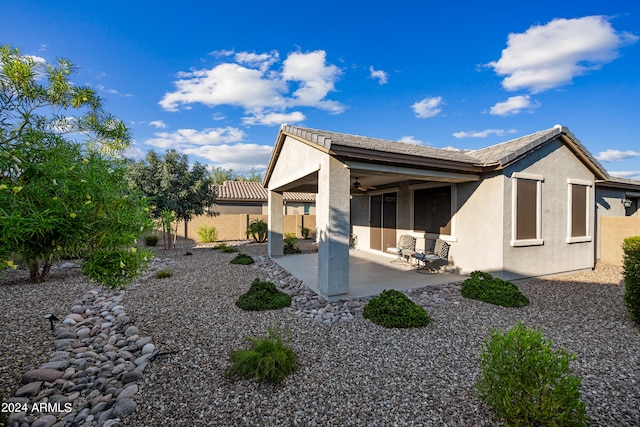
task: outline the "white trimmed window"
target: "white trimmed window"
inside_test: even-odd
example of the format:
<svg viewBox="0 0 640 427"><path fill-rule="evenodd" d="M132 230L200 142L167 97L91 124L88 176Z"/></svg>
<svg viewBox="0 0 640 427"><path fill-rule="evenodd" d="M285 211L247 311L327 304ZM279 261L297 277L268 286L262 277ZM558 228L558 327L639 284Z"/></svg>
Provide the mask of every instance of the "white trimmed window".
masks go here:
<svg viewBox="0 0 640 427"><path fill-rule="evenodd" d="M512 178L512 246L525 246L542 245L544 242L541 235L541 195L543 176L524 173L513 173Z"/></svg>
<svg viewBox="0 0 640 427"><path fill-rule="evenodd" d="M592 182L581 180L567 179L568 188L567 197L568 212L567 225L567 243L572 243L587 242L592 240L590 233L590 212L589 208L590 202L590 190L592 186Z"/></svg>

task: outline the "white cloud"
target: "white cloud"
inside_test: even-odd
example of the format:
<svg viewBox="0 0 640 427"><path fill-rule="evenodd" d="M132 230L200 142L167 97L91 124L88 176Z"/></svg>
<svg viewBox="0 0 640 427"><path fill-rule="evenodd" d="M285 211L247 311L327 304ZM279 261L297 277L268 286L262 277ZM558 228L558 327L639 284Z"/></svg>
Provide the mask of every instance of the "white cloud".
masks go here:
<svg viewBox="0 0 640 427"><path fill-rule="evenodd" d="M265 125L269 126L280 125L284 123L294 123L304 121L306 117L303 113L296 111L289 113L265 113L258 111L252 115L244 117L243 122L244 125Z"/></svg>
<svg viewBox="0 0 640 427"><path fill-rule="evenodd" d="M97 89L102 91L108 93L124 97L131 97L134 95L127 93L121 93L115 89L111 89L107 88L103 85L97 85L96 87Z"/></svg>
<svg viewBox="0 0 640 427"><path fill-rule="evenodd" d="M506 76L502 82L503 88L510 91L524 89L537 93L570 83L574 77L583 75L592 70L596 70L618 57L618 49L625 45L634 43L640 38L628 32L617 33L605 16L587 16L582 18L568 19L555 19L545 25L534 25L523 33L512 33L508 35L507 47L503 50L501 58L488 64L498 75Z"/></svg>
<svg viewBox="0 0 640 427"><path fill-rule="evenodd" d="M161 120L155 120L150 122L149 121L149 125L157 128L161 128L163 129L167 127L167 125Z"/></svg>
<svg viewBox="0 0 640 427"><path fill-rule="evenodd" d="M490 114L493 115L505 116L518 114L524 110L531 110L539 107L540 103L537 101L532 101L529 95L522 95L510 97L505 101L496 103L490 110Z"/></svg>
<svg viewBox="0 0 640 427"><path fill-rule="evenodd" d="M174 132L160 132L154 133L154 138L146 139L144 143L151 146L163 149L175 149L186 153L188 149L198 146L202 146L206 145L211 146L232 143L241 141L245 135L243 131L239 129L231 127L207 129L200 131L193 129L180 129Z"/></svg>
<svg viewBox="0 0 640 427"><path fill-rule="evenodd" d="M464 138L485 138L491 135L502 136L509 134L517 133L515 129L503 130L505 129L488 129L481 131L472 131L468 132L464 131L453 133L454 137L459 139Z"/></svg>
<svg viewBox="0 0 640 427"><path fill-rule="evenodd" d="M630 150L626 151L622 151L613 149L610 149L599 153L596 157L597 160L606 162L610 162L617 161L640 156L640 152Z"/></svg>
<svg viewBox="0 0 640 427"><path fill-rule="evenodd" d="M377 80L380 85L386 84L388 81L388 75L389 74L384 71L380 70L375 70L372 65L369 68L370 73L370 77Z"/></svg>
<svg viewBox="0 0 640 427"><path fill-rule="evenodd" d="M136 143L135 143L131 145L124 151L123 156L125 158L138 160L142 159L146 156L146 152L141 149Z"/></svg>
<svg viewBox="0 0 640 427"><path fill-rule="evenodd" d="M247 144L241 143L232 145L226 144L213 146L209 145L199 147L195 147L183 150L185 154L197 156L211 161L213 167L221 167L227 169L233 169L234 173L247 174L253 168L258 171L265 170L271 155L273 147L268 145Z"/></svg>
<svg viewBox="0 0 640 427"><path fill-rule="evenodd" d="M429 118L435 116L441 112L442 97L432 97L430 98L426 98L418 102L414 103L411 107L415 113L417 118Z"/></svg>
<svg viewBox="0 0 640 427"><path fill-rule="evenodd" d="M404 136L397 141L399 142L411 144L418 145L422 145L423 143L424 142L412 136Z"/></svg>
<svg viewBox="0 0 640 427"><path fill-rule="evenodd" d="M609 171L609 174L613 176L625 178L632 179L640 180L640 171Z"/></svg>
<svg viewBox="0 0 640 427"><path fill-rule="evenodd" d="M326 62L326 53L322 50L304 53L298 52L291 53L283 62L280 69L273 66L280 61L278 51L259 54L247 52L219 51L210 53L217 57L233 57L234 62L224 62L210 69L201 69L178 73L174 91L166 93L159 103L165 110L176 111L180 108L188 108L193 104L203 104L211 107L221 105L230 105L244 108L246 114L251 117L244 119L255 124L271 124L271 120L261 120L265 118L275 118L275 114L290 115L294 118L299 117L301 113L286 113L286 109L295 106L313 107L340 114L346 108L338 102L326 99L327 95L336 89L334 85L341 72L339 68Z"/></svg>

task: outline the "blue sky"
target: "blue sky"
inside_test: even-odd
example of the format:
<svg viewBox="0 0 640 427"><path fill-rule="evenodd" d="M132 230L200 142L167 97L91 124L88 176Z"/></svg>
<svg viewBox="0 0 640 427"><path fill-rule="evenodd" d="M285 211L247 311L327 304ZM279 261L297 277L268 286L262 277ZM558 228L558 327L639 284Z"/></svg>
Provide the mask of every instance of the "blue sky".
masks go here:
<svg viewBox="0 0 640 427"><path fill-rule="evenodd" d="M190 160L231 169L240 174L264 170L281 123L433 146L477 149L560 124L568 127L612 174L640 180L640 1L562 1L510 2L486 1L431 2L295 1L175 2L117 1L105 2L29 0L3 2L0 41L48 61L64 56L79 66L73 82L93 87L105 100L106 108L131 126L135 142L127 154L139 158L152 149L159 153L174 148L189 155Z"/></svg>

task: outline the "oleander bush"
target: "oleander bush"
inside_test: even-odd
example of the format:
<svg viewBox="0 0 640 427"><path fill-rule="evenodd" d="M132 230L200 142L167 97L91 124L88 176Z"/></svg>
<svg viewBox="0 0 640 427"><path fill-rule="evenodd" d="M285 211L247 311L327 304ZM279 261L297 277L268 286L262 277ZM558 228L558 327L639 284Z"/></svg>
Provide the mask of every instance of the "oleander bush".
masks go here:
<svg viewBox="0 0 640 427"><path fill-rule="evenodd" d="M291 304L291 296L277 289L275 285L271 282L265 281L261 281L256 278L252 283L249 290L240 296L236 302L237 306L245 310L256 311L278 309L286 307Z"/></svg>
<svg viewBox="0 0 640 427"><path fill-rule="evenodd" d="M363 314L365 318L369 319L375 323L388 328L401 328L422 327L429 324L430 318L425 309L418 305L403 293L396 290L385 290L377 297L370 299L364 309Z"/></svg>
<svg viewBox="0 0 640 427"><path fill-rule="evenodd" d="M164 269L162 270L160 270L155 273L155 277L156 279L160 279L172 277L172 273L170 270Z"/></svg>
<svg viewBox="0 0 640 427"><path fill-rule="evenodd" d="M251 348L237 350L231 353L232 365L227 372L228 377L240 377L253 378L257 380L277 384L281 383L288 375L296 371L298 367L296 356L292 349L283 342L281 331L269 326L267 336L263 338L245 337L251 344ZM289 342L291 338L291 332L287 330Z"/></svg>
<svg viewBox="0 0 640 427"><path fill-rule="evenodd" d="M470 277L463 282L461 290L462 295L467 298L474 299L506 307L521 307L529 304L529 300L525 295L521 293L517 286L511 282L503 280L481 271L475 271L471 273Z"/></svg>
<svg viewBox="0 0 640 427"><path fill-rule="evenodd" d="M588 419L585 405L580 399L580 378L571 374L569 365L576 357L564 349L556 350L552 349L552 341L545 339L540 331L526 328L521 322L506 331L494 330L490 333L490 337L483 342L479 360L481 376L476 385L479 394L496 412L498 416L505 419L505 424L509 426L583 426Z"/></svg>
<svg viewBox="0 0 640 427"><path fill-rule="evenodd" d="M623 243L624 259L624 268L623 273L625 285L625 292L623 298L626 306L632 318L636 323L640 324L640 236L626 238Z"/></svg>
<svg viewBox="0 0 640 427"><path fill-rule="evenodd" d="M248 265L255 263L252 257L248 255L243 253L239 253L235 258L230 261L231 264Z"/></svg>
<svg viewBox="0 0 640 427"><path fill-rule="evenodd" d="M217 240L217 230L215 226L202 225L198 228L197 233L202 243L209 243L213 242Z"/></svg>

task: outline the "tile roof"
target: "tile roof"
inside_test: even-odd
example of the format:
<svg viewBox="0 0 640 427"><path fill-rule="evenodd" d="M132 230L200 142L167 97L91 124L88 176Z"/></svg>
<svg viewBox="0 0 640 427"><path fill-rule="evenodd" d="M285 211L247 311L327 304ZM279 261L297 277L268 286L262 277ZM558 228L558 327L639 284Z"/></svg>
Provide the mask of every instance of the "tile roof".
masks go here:
<svg viewBox="0 0 640 427"><path fill-rule="evenodd" d="M358 148L386 153L395 153L441 160L446 160L464 163L473 164L477 163L476 159L466 154L463 151L454 149L444 149L405 143L394 141L328 131L287 125L282 125L282 131L292 134L329 149L336 145L345 147Z"/></svg>
<svg viewBox="0 0 640 427"><path fill-rule="evenodd" d="M587 161L605 177L609 176L605 169L570 131L565 127L558 125L551 128L478 150L464 150L435 148L386 140L287 125L282 125L281 131L300 137L329 149L335 146L358 148L385 153L393 153L463 163L481 167L504 167L531 152L545 143L564 134Z"/></svg>
<svg viewBox="0 0 640 427"><path fill-rule="evenodd" d="M255 201L266 202L268 199L268 191L263 186L261 182L226 181L221 185L216 185L217 200L222 201ZM315 194L311 193L289 192L284 192L283 196L285 201L296 202L315 202Z"/></svg>

